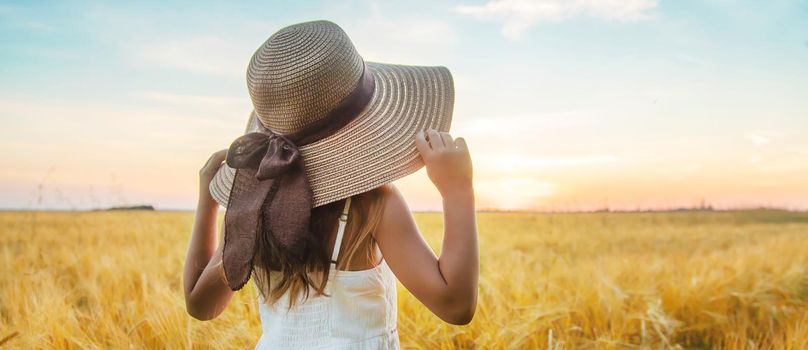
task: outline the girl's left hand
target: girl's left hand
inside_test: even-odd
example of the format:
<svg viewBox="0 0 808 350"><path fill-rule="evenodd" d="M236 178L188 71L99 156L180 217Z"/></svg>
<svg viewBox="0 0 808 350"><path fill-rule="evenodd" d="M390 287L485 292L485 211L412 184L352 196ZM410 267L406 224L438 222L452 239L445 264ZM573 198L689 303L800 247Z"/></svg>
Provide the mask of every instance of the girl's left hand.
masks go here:
<svg viewBox="0 0 808 350"><path fill-rule="evenodd" d="M472 185L472 164L468 148L464 138L460 137L454 139L448 132L439 132L433 128L416 134L415 144L424 162L428 176L444 198L455 193L468 193L473 192Z"/></svg>
<svg viewBox="0 0 808 350"><path fill-rule="evenodd" d="M228 149L223 149L212 154L211 156L199 171L200 191L200 200L214 200L209 190L210 183L225 160Z"/></svg>

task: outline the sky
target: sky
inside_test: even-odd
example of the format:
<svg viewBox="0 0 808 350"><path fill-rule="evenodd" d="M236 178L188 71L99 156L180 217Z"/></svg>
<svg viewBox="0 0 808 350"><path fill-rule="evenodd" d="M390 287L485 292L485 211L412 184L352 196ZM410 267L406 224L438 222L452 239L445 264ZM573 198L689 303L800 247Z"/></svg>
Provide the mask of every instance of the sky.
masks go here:
<svg viewBox="0 0 808 350"><path fill-rule="evenodd" d="M326 18L342 26L366 61L449 67L454 77L456 94L452 133L466 138L473 158L478 209L531 210L663 209L704 205L725 209L764 206L808 210L808 1L652 0L569 0L357 1L164 2L36 1L0 2L0 209L82 209L121 205L151 204L160 209L193 209L197 201L198 170L213 151L225 148L242 132L251 107L245 81L246 67L253 52L277 29L299 22ZM396 182L414 210L440 210L440 197L423 170Z"/></svg>

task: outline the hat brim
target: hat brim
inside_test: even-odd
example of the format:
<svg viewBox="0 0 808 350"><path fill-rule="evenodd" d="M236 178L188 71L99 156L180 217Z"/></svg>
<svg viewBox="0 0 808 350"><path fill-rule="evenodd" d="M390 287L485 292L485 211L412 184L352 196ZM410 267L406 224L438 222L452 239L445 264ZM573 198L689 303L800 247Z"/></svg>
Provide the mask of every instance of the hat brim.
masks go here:
<svg viewBox="0 0 808 350"><path fill-rule="evenodd" d="M454 87L451 73L444 67L409 66L366 62L376 81L374 93L367 107L353 120L333 134L324 139L299 147L313 194L313 208L371 190L411 174L422 167L423 163L414 143L416 132L430 128L446 132L450 128L454 102ZM236 170L224 164L210 183L210 191L214 199L221 205L226 207ZM246 132L260 131L260 122L253 111L250 116Z"/></svg>

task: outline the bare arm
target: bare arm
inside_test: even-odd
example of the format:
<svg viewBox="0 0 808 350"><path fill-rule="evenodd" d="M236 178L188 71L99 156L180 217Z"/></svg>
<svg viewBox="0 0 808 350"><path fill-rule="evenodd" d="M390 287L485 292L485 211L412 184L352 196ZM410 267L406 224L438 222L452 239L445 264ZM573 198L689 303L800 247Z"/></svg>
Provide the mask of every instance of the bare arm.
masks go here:
<svg viewBox="0 0 808 350"><path fill-rule="evenodd" d="M409 208L400 193L393 186L387 196L385 211L376 233L376 239L384 257L398 279L408 290L436 315L445 321L454 324L468 324L473 317L476 307L479 266L479 260L470 157L464 139L453 140L449 134L430 131L417 136L416 143L426 165L429 176L443 197L444 219L444 238L441 254L438 258L420 235Z"/></svg>
<svg viewBox="0 0 808 350"><path fill-rule="evenodd" d="M214 318L222 312L229 302L233 293L229 288L226 282L221 264L222 255L221 246L217 247L216 230L216 224L218 205L210 194L208 186L211 180L222 163L226 154L226 149L213 154L200 171L200 192L196 215L184 268L183 280L187 312L195 318L202 320L209 320Z"/></svg>

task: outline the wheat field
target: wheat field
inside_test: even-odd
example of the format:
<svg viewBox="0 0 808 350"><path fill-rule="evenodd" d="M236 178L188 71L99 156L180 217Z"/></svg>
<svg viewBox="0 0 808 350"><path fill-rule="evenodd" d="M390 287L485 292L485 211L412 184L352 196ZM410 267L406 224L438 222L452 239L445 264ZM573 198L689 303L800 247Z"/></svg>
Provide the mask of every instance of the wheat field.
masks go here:
<svg viewBox="0 0 808 350"><path fill-rule="evenodd" d="M808 214L776 211L741 211L735 212L551 214L484 213L479 216L481 259L480 297L475 319L467 326L444 325L405 290L399 287L399 332L403 348L446 349L460 348L645 349L808 349ZM244 288L216 321L199 322L185 314L181 283L181 271L193 214L186 212L3 212L0 221L0 348L31 349L251 348L261 333L253 288ZM417 213L418 226L437 251L442 230L440 213Z"/></svg>

